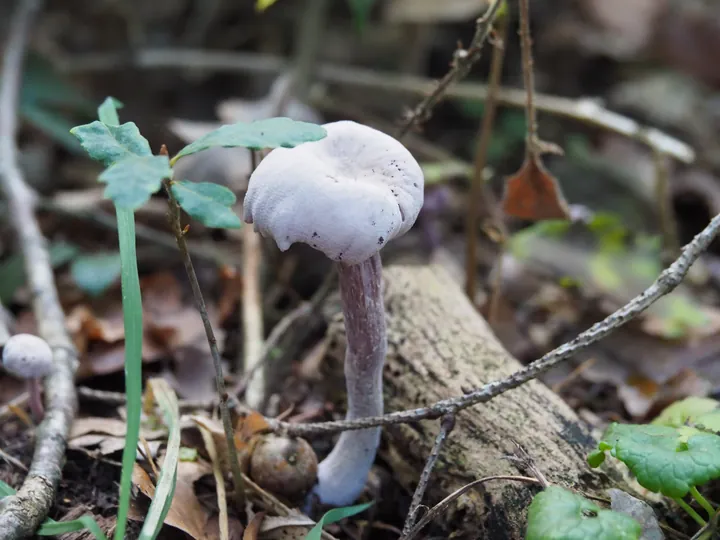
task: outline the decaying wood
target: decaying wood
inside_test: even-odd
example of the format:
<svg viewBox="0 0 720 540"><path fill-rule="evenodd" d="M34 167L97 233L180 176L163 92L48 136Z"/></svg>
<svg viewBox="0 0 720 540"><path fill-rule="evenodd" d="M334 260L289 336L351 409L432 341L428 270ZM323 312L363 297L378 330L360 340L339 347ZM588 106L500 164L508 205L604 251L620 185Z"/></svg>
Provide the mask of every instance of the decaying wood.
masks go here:
<svg viewBox="0 0 720 540"><path fill-rule="evenodd" d="M502 348L487 324L471 305L457 284L438 266L390 266L384 273L389 346L384 379L386 411L394 411L422 407L508 375L522 366ZM507 458L514 454L516 442L527 450L550 482L607 498L604 489L611 482L608 477L589 468L584 458L596 444L588 428L558 396L540 382L532 381L489 402L461 412L432 475L424 504L432 505L462 486L483 476L527 474L523 467ZM437 524L453 538L491 538L495 540L524 538L527 507L538 488L519 483L495 483L480 491L472 491L460 498ZM438 421L423 421L410 425L395 425L385 428L381 456L392 468L394 477L411 494L439 429ZM344 347L343 327L335 311L330 330L333 356L338 366Z"/></svg>

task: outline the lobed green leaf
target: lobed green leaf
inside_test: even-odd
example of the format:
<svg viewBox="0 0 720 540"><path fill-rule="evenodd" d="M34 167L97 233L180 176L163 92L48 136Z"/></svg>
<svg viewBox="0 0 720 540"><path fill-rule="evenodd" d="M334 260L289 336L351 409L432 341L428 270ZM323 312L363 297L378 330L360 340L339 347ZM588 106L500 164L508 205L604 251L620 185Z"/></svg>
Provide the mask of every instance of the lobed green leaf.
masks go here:
<svg viewBox="0 0 720 540"><path fill-rule="evenodd" d="M638 540L642 532L642 527L637 521L621 513L603 509L585 498L558 486L550 486L535 496L529 508L526 540Z"/></svg>
<svg viewBox="0 0 720 540"><path fill-rule="evenodd" d="M720 478L720 436L688 427L675 428L661 425L634 425L613 423L607 429L598 447L601 452L609 450L611 455L624 463L634 475L642 486L651 491L675 498L684 497L692 487L703 485L713 479ZM597 466L602 460L598 459L599 451L594 451L589 458L590 466Z"/></svg>
<svg viewBox="0 0 720 540"><path fill-rule="evenodd" d="M323 139L327 134L323 127L315 124L292 120L288 118L279 117L260 120L248 123L241 122L224 126L201 137L181 150L172 160L172 165L180 158L213 147L243 147L251 149L278 148L278 147L291 148L303 143Z"/></svg>
<svg viewBox="0 0 720 540"><path fill-rule="evenodd" d="M99 161L106 166L111 165L116 162L134 156L151 156L152 152L148 141L141 135L137 126L132 121L118 126L98 121L94 121L90 123L72 128L70 132L79 139L82 146L88 153L92 159Z"/></svg>
<svg viewBox="0 0 720 540"><path fill-rule="evenodd" d="M150 156L131 156L114 163L100 175L99 181L108 184L104 193L106 197L112 199L117 207L125 209L136 209L143 205L150 197L154 193L160 189L163 179L172 177L172 170L167 156Z"/></svg>
<svg viewBox="0 0 720 540"><path fill-rule="evenodd" d="M171 189L173 195L177 200L180 206L192 217L208 227L219 228L240 228L242 223L238 216L232 211L231 206L236 203L236 196L229 188L213 183L196 183L188 181L173 182Z"/></svg>

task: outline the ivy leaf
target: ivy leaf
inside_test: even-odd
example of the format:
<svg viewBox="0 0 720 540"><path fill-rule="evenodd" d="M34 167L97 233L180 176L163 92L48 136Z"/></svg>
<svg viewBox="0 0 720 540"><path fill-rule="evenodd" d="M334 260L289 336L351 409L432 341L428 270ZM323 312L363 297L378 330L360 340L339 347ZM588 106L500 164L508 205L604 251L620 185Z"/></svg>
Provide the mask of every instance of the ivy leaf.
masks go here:
<svg viewBox="0 0 720 540"><path fill-rule="evenodd" d="M346 518L357 514L365 510L374 504L374 502L362 504L346 507L336 508L326 512L313 528L309 532L305 538L305 540L321 540L322 536L322 528L326 525L331 524Z"/></svg>
<svg viewBox="0 0 720 540"><path fill-rule="evenodd" d="M80 289L92 296L99 296L109 288L119 278L121 270L121 264L119 252L112 253L99 253L77 257L71 265L70 271L73 279Z"/></svg>
<svg viewBox="0 0 720 540"><path fill-rule="evenodd" d="M100 175L99 181L108 184L104 194L106 198L112 199L118 208L130 209L135 210L144 204L152 194L159 190L163 179L172 177L172 173L167 156L131 156L114 163Z"/></svg>
<svg viewBox="0 0 720 540"><path fill-rule="evenodd" d="M69 131L78 138L83 148L87 151L91 158L101 162L106 166L111 165L116 162L134 156L151 156L152 152L148 141L140 133L136 125L132 121L118 126L108 125L99 121L93 121L92 123L74 127Z"/></svg>
<svg viewBox="0 0 720 540"><path fill-rule="evenodd" d="M673 427L678 427L689 424L695 424L698 418L710 413L716 412L720 413L720 402L710 398L692 396L676 402L665 408L651 423L655 425L659 425Z"/></svg>
<svg viewBox="0 0 720 540"><path fill-rule="evenodd" d="M715 478L720 478L720 436L710 433L706 433L690 427L675 428L658 425L634 425L613 423L608 428L598 446L599 452L609 450L611 455L626 464L642 487L654 492L659 492L669 497L678 498L685 496L691 487L700 486ZM590 466L597 466L601 461L596 450L589 456Z"/></svg>
<svg viewBox="0 0 720 540"><path fill-rule="evenodd" d="M196 183L188 181L182 181L172 183L171 189L174 196L182 208L192 217L208 227L219 228L240 228L242 224L239 218L230 207L237 201L234 193L226 187L212 183Z"/></svg>
<svg viewBox="0 0 720 540"><path fill-rule="evenodd" d="M311 123L295 121L288 118L279 117L260 120L249 123L240 122L235 124L226 125L205 135L184 148L171 160L172 165L180 158L213 147L244 147L252 149L273 148L281 147L292 148L302 143L316 141L324 138L327 133L323 127Z"/></svg>
<svg viewBox="0 0 720 540"><path fill-rule="evenodd" d="M594 540L636 540L640 538L642 527L637 521L621 513L603 509L583 497L557 486L550 486L535 496L529 508L526 540L584 540L590 538Z"/></svg>

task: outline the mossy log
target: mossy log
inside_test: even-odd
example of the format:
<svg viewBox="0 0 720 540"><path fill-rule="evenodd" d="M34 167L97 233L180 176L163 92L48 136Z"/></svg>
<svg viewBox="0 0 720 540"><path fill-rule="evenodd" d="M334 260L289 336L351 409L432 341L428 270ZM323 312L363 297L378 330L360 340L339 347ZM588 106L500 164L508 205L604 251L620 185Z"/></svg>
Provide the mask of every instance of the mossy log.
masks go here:
<svg viewBox="0 0 720 540"><path fill-rule="evenodd" d="M485 321L472 306L458 286L440 266L391 266L384 271L389 348L384 375L384 395L387 412L423 407L508 375L522 367L500 344ZM514 455L517 442L531 455L539 469L551 483L571 487L588 494L609 498L604 490L612 483L608 475L594 471L586 464L586 455L596 444L588 427L560 397L539 381L532 381L490 401L461 412L432 475L423 504L431 506L462 486L481 477L499 475L528 475L522 466L507 457ZM539 488L531 484L515 482L494 482L460 497L436 523L448 537L468 539L486 538L496 540L524 538L527 508ZM422 421L412 424L391 426L384 429L381 457L391 467L393 476L410 494L414 490L439 428L439 421ZM343 328L337 306L329 308L331 352L335 367L340 367L344 349Z"/></svg>

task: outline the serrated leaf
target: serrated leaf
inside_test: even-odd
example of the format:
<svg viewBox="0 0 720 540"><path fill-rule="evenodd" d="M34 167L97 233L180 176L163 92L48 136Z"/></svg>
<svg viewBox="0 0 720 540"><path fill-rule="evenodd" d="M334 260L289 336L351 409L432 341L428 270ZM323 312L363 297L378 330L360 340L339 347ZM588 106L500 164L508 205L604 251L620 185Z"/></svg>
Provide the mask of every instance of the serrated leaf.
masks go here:
<svg viewBox="0 0 720 540"><path fill-rule="evenodd" d="M121 271L121 264L120 255L117 251L113 253L100 253L84 255L76 258L71 265L71 275L77 286L82 290L92 296L99 296L119 279Z"/></svg>
<svg viewBox="0 0 720 540"><path fill-rule="evenodd" d="M599 446L600 450L609 450L611 455L624 463L636 477L638 482L646 489L676 498L685 496L691 487L700 486L713 479L720 477L720 436L684 426L679 428L657 425L637 425L613 423L608 427Z"/></svg>
<svg viewBox="0 0 720 540"><path fill-rule="evenodd" d="M309 532L305 538L305 540L321 540L322 536L322 528L326 525L331 524L346 518L357 514L365 510L374 504L374 502L362 504L346 507L336 508L326 512L313 528Z"/></svg>
<svg viewBox="0 0 720 540"><path fill-rule="evenodd" d="M194 183L189 181L173 182L171 189L174 196L182 208L192 217L209 227L218 228L241 228L242 222L230 207L236 202L236 197L232 191L225 187L214 183Z"/></svg>
<svg viewBox="0 0 720 540"><path fill-rule="evenodd" d="M151 195L159 190L163 179L172 177L172 173L167 156L131 156L114 163L100 175L99 181L107 184L104 194L106 198L112 199L117 207L127 209L137 209L145 203Z"/></svg>
<svg viewBox="0 0 720 540"><path fill-rule="evenodd" d="M79 139L82 146L88 153L92 159L99 161L106 166L111 165L116 162L134 156L151 156L152 152L148 141L141 135L137 126L132 121L118 126L108 125L99 121L93 121L92 123L74 127L69 131Z"/></svg>
<svg viewBox="0 0 720 540"><path fill-rule="evenodd" d="M90 516L86 515L74 520L70 521L59 522L48 518L42 523L36 534L39 536L51 536L84 530L87 530L93 534L97 540L107 540L105 535L95 520ZM11 486L0 480L0 500L5 497L13 495L17 492Z"/></svg>
<svg viewBox="0 0 720 540"><path fill-rule="evenodd" d="M260 120L249 123L239 123L226 125L200 138L184 148L174 157L171 163L174 164L179 158L213 147L243 147L251 149L276 148L278 147L291 148L303 143L315 141L322 139L327 135L326 130L321 126L311 123L295 121L288 118L279 117Z"/></svg>
<svg viewBox="0 0 720 540"><path fill-rule="evenodd" d="M673 427L677 427L689 424L694 424L697 418L714 411L720 411L720 402L710 398L692 396L681 400L674 403L665 408L651 423L655 425L659 425Z"/></svg>
<svg viewBox="0 0 720 540"><path fill-rule="evenodd" d="M584 540L588 539L599 540L636 540L640 538L642 527L638 522L627 516L611 510L605 510L583 497L557 486L550 486L535 496L529 508L526 540Z"/></svg>

